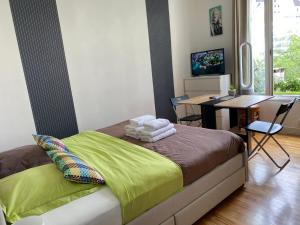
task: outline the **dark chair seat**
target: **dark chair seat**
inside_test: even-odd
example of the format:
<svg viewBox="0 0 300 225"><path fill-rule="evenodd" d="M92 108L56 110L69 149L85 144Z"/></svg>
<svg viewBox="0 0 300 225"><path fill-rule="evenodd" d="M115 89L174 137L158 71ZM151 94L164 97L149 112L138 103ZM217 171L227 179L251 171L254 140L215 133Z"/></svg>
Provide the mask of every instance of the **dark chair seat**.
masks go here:
<svg viewBox="0 0 300 225"><path fill-rule="evenodd" d="M254 121L245 128L249 131L251 131L266 134L269 130L272 125L272 123L263 121ZM275 122L270 132L268 133L272 135L277 133L283 129L283 126Z"/></svg>
<svg viewBox="0 0 300 225"><path fill-rule="evenodd" d="M202 115L196 114L192 115L186 116L185 117L178 119L181 121L186 121L191 122L201 120L202 117L200 116Z"/></svg>

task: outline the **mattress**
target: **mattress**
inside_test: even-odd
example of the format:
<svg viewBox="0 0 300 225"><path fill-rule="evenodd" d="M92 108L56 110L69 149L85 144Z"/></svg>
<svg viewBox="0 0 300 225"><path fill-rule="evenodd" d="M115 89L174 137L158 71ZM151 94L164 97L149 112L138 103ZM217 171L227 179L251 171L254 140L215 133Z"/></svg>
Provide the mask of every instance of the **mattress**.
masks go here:
<svg viewBox="0 0 300 225"><path fill-rule="evenodd" d="M85 225L122 225L122 220L120 204L118 200L107 186L105 186L96 192L81 198L73 201L65 205L61 206L42 215L44 221L46 225Z"/></svg>
<svg viewBox="0 0 300 225"><path fill-rule="evenodd" d="M239 153L244 151L244 144L240 137L227 131L213 130L174 124L177 130L176 134L155 143L147 143L125 136L124 127L129 122L127 121L98 130L109 135L120 138L127 141L157 152L165 156L170 159L181 167L183 173L184 185L190 184L218 166L219 165L227 161ZM20 148L1 153L0 154L0 179L13 174L33 167L38 166L52 162L45 152L39 147L35 145L25 146Z"/></svg>
<svg viewBox="0 0 300 225"><path fill-rule="evenodd" d="M121 209L117 199L107 186L100 190L94 193L71 202L63 206L61 206L42 215L45 225L107 225L122 225ZM196 199L203 195L223 181L229 176L243 167L243 154L239 154L227 162L221 165L198 180L184 188L182 192L178 193L167 200L156 206L129 223L131 225L138 225L142 224L147 225L159 224L171 216L176 212L178 212Z"/></svg>
<svg viewBox="0 0 300 225"><path fill-rule="evenodd" d="M175 124L176 134L156 142L152 143L143 142L130 137L125 136L124 126L128 124L128 121L120 123L97 131L125 140L156 152L168 158L179 165L182 169L184 182L185 186L192 183L201 177L214 169L219 165L222 164L245 150L245 147L242 139L238 136L230 132L221 130L214 130L196 127Z"/></svg>

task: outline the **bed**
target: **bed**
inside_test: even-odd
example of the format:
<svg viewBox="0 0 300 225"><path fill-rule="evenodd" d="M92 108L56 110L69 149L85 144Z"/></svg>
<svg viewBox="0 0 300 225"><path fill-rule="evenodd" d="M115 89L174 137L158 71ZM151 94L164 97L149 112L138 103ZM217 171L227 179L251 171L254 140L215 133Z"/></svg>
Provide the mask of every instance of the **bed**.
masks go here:
<svg viewBox="0 0 300 225"><path fill-rule="evenodd" d="M185 225L192 224L200 218L211 209L237 189L245 184L247 177L247 163L245 150L243 142L238 136L226 131L218 131L180 125L175 125L178 132L174 135L154 143L146 143L125 136L123 128L128 122L125 122L99 130L98 131L154 151L170 159L181 167L183 177L184 189L166 200L148 210L129 222L128 225L136 225L140 224L147 225ZM100 225L104 224L117 225L122 225L121 209L119 201L107 186L98 191L73 201L67 204L47 212L42 215L46 225L51 224L70 225L68 224L85 225ZM31 162L25 162L23 166L19 166L18 171L35 166L51 163L45 154L36 146L27 147L26 146L25 150L35 149L36 159L30 158ZM0 155L0 163L3 169L4 157L9 158L9 151L4 154Z"/></svg>

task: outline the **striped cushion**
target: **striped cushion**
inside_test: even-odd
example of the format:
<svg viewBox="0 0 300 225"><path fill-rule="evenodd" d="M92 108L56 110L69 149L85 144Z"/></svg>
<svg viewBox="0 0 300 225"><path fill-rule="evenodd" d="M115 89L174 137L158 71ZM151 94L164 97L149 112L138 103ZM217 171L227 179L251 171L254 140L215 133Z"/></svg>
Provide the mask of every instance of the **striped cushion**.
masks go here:
<svg viewBox="0 0 300 225"><path fill-rule="evenodd" d="M47 153L52 160L63 173L65 179L79 183L83 183L104 184L104 181L105 182L103 178L97 171L90 167L85 163L78 158L76 156L69 152L57 150L49 150L51 151L47 151Z"/></svg>
<svg viewBox="0 0 300 225"><path fill-rule="evenodd" d="M45 135L33 135L33 137L37 144L47 151L50 150L54 150L69 151L65 145L64 145L62 141L54 137Z"/></svg>

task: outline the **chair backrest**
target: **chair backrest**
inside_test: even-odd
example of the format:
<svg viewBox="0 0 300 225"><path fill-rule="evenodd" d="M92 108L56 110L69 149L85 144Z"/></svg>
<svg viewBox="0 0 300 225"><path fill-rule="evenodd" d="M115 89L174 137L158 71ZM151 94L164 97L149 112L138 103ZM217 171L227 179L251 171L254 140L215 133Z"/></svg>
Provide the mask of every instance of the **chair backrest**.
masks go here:
<svg viewBox="0 0 300 225"><path fill-rule="evenodd" d="M177 114L176 108L179 104L180 101L189 99L189 96L188 95L184 95L182 96L171 98L170 99L172 106L178 120L179 116Z"/></svg>
<svg viewBox="0 0 300 225"><path fill-rule="evenodd" d="M188 95L185 95L176 97L170 99L171 101L171 103L174 109L176 109L176 108L179 104L180 101L189 99L189 96Z"/></svg>
<svg viewBox="0 0 300 225"><path fill-rule="evenodd" d="M297 99L298 98L293 98L295 99L288 103L285 103L281 104L276 114L276 116L274 120L274 123L280 115L284 114L281 120L280 124L283 124L287 116Z"/></svg>

